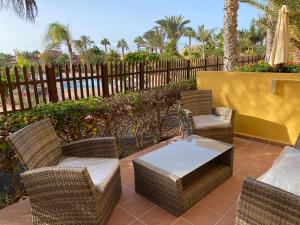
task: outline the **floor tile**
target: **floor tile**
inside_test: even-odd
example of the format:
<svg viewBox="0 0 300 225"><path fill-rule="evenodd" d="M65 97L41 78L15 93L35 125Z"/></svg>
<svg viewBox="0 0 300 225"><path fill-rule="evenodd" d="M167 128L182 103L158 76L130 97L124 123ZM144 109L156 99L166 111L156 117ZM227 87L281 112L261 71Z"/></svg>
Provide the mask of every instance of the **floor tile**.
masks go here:
<svg viewBox="0 0 300 225"><path fill-rule="evenodd" d="M136 219L130 215L122 209L119 207L117 207L113 210L112 215L111 215L107 225L124 225L129 224L129 223L134 221Z"/></svg>
<svg viewBox="0 0 300 225"><path fill-rule="evenodd" d="M226 181L215 189L212 191L225 196L235 201L238 199L242 185L243 179L246 177L244 176L238 175L234 175L231 177Z"/></svg>
<svg viewBox="0 0 300 225"><path fill-rule="evenodd" d="M171 224L174 225L193 225L193 224L182 218L177 219L174 223Z"/></svg>
<svg viewBox="0 0 300 225"><path fill-rule="evenodd" d="M220 213L221 214L225 213L226 211L234 205L235 201L224 196L219 194L215 193L212 192L205 197L198 203Z"/></svg>
<svg viewBox="0 0 300 225"><path fill-rule="evenodd" d="M134 196L124 203L119 205L121 206L121 207L127 211L127 212L136 217L140 217L155 205L150 201L139 195L134 195Z"/></svg>
<svg viewBox="0 0 300 225"><path fill-rule="evenodd" d="M177 218L177 217L165 210L158 206L148 212L142 217L140 219L148 225L165 225L172 224Z"/></svg>
<svg viewBox="0 0 300 225"><path fill-rule="evenodd" d="M183 219L184 218L189 221L193 224L202 225L212 225L216 223L221 216L221 214L217 213L216 212L212 210L202 206L199 204L197 205L196 205L191 209L183 215Z"/></svg>
<svg viewBox="0 0 300 225"><path fill-rule="evenodd" d="M148 225L143 222L139 220L136 220L132 222L128 225Z"/></svg>
<svg viewBox="0 0 300 225"><path fill-rule="evenodd" d="M235 221L227 218L226 217L222 217L216 224L217 225L234 225L235 223Z"/></svg>
<svg viewBox="0 0 300 225"><path fill-rule="evenodd" d="M233 206L225 213L225 217L226 217L232 220L235 220L236 216L236 204L233 205L235 206Z"/></svg>

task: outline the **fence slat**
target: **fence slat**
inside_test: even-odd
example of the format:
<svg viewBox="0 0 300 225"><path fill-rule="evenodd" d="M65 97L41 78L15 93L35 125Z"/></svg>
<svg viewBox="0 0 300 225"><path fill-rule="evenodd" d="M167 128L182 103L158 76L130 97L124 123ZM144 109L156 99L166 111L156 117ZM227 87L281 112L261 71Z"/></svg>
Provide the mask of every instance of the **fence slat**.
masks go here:
<svg viewBox="0 0 300 225"><path fill-rule="evenodd" d="M23 70L23 74L24 76L25 86L26 91L28 106L30 110L32 108L32 104L30 90L28 80L27 68L24 65ZM57 92L56 93L57 95Z"/></svg>
<svg viewBox="0 0 300 225"><path fill-rule="evenodd" d="M39 64L39 79L41 83L41 89L43 101L45 103L47 102L46 95L45 87L44 84L43 71L41 66Z"/></svg>
<svg viewBox="0 0 300 225"><path fill-rule="evenodd" d="M7 66L5 69L7 84L8 89L10 98L11 105L12 111L16 111L15 103L14 98L13 92L13 88L11 80L9 68Z"/></svg>
<svg viewBox="0 0 300 225"><path fill-rule="evenodd" d="M5 116L7 112L6 100L5 87L3 82L2 81L2 74L0 70L0 94L2 106L2 109Z"/></svg>
<svg viewBox="0 0 300 225"><path fill-rule="evenodd" d="M95 89L94 80L95 82L94 77L94 73L93 66L94 65L90 64L90 68L91 82L92 86L91 84L92 88L92 95L95 96Z"/></svg>
<svg viewBox="0 0 300 225"><path fill-rule="evenodd" d="M61 93L62 99L64 102L65 98L65 89L63 80L63 76L62 69L61 65L58 66L59 72L59 77L60 81Z"/></svg>
<svg viewBox="0 0 300 225"><path fill-rule="evenodd" d="M83 84L82 71L81 65L79 63L78 68L79 82L79 86L80 90L81 98L84 98Z"/></svg>
<svg viewBox="0 0 300 225"><path fill-rule="evenodd" d="M33 86L35 98L35 104L37 105L39 104L39 100L37 87L36 76L35 78L36 74L35 76L35 70L33 66L29 67L31 68L31 78L33 82Z"/></svg>
<svg viewBox="0 0 300 225"><path fill-rule="evenodd" d="M21 110L24 110L24 105L22 92L20 82L20 78L17 66L15 66L14 69L14 73L16 82L16 86L18 94L20 107Z"/></svg>
<svg viewBox="0 0 300 225"><path fill-rule="evenodd" d="M100 85L100 78L101 80L99 70L99 64L96 64L96 74L97 84L98 96L101 96Z"/></svg>
<svg viewBox="0 0 300 225"><path fill-rule="evenodd" d="M84 64L84 70L85 80L86 92L86 96L89 97L90 96L89 87L90 87L89 82L88 73L87 64Z"/></svg>
<svg viewBox="0 0 300 225"><path fill-rule="evenodd" d="M70 74L69 65L67 64L65 65L66 69L66 75L67 85L68 97L70 101L72 98L71 90L70 79L71 81L70 77L69 72Z"/></svg>

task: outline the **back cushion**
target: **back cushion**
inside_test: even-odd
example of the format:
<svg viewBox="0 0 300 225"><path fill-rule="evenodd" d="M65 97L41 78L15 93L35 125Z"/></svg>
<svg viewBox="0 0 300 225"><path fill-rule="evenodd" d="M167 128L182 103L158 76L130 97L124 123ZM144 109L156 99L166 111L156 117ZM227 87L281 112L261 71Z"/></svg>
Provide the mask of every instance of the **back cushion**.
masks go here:
<svg viewBox="0 0 300 225"><path fill-rule="evenodd" d="M59 139L56 134L54 128L53 128L49 119L47 119L35 123L24 128L10 135L7 139L10 145L19 157L22 162L29 170L37 168L57 165L59 161L62 157L62 151L60 145Z"/></svg>
<svg viewBox="0 0 300 225"><path fill-rule="evenodd" d="M184 107L185 108L189 110L194 114L192 115L205 115L212 114L212 91L210 90L192 90L190 91L183 91L181 94L181 101Z"/></svg>

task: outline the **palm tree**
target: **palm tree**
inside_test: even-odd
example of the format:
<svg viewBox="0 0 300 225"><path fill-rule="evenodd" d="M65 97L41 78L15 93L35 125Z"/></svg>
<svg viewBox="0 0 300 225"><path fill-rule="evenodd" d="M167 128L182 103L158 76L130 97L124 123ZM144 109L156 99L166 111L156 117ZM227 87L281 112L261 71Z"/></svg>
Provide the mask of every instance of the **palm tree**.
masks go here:
<svg viewBox="0 0 300 225"><path fill-rule="evenodd" d="M212 36L215 31L215 29L205 29L205 27L206 26L202 25L200 26L199 26L197 31L196 38L200 43L201 41L202 47L202 56L204 60L205 57L205 51L206 45L209 40Z"/></svg>
<svg viewBox="0 0 300 225"><path fill-rule="evenodd" d="M149 51L154 52L158 53L158 48L161 54L162 53L164 46L165 33L164 32L162 29L156 26L150 30L146 32L145 31L144 38L146 41L146 45Z"/></svg>
<svg viewBox="0 0 300 225"><path fill-rule="evenodd" d="M72 43L73 43L69 27L58 22L55 22L50 24L49 23L45 37L46 49L55 49L59 48L63 45L67 46L68 57L69 57L71 73L72 73L73 54Z"/></svg>
<svg viewBox="0 0 300 225"><path fill-rule="evenodd" d="M79 52L80 56L84 63L88 63L90 62L89 58L90 59L89 49L91 48L94 43L94 42L89 36L83 35L79 37L81 38L79 39L74 41L74 45L78 52Z"/></svg>
<svg viewBox="0 0 300 225"><path fill-rule="evenodd" d="M34 0L1 0L0 3L0 9L7 8L11 9L15 14L21 18L24 18L29 21L34 22L37 15L38 10L37 8L36 1Z"/></svg>
<svg viewBox="0 0 300 225"><path fill-rule="evenodd" d="M257 24L267 30L266 39L267 43L266 48L266 60L268 60L272 50L274 37L275 35L276 24L278 17L278 12L281 7L284 4L288 5L290 13L289 14L290 24L289 28L290 32L290 38L291 42L296 48L300 50L300 1L290 0L238 0L241 2L245 3L254 7L266 14L258 20Z"/></svg>
<svg viewBox="0 0 300 225"><path fill-rule="evenodd" d="M77 49L79 53L81 52L85 52L95 43L89 36L83 35L82 34L79 39L74 41L75 48Z"/></svg>
<svg viewBox="0 0 300 225"><path fill-rule="evenodd" d="M145 42L142 36L139 36L135 38L134 41L134 42L137 46L137 50L140 51L140 48L145 45Z"/></svg>
<svg viewBox="0 0 300 225"><path fill-rule="evenodd" d="M228 71L232 70L237 63L238 59L237 52L237 18L238 4L238 0L225 0L224 15L224 24L223 35L224 57L224 71Z"/></svg>
<svg viewBox="0 0 300 225"><path fill-rule="evenodd" d="M100 44L104 46L105 50L106 55L107 53L107 46L110 45L111 45L111 44L107 38L103 38L100 43Z"/></svg>
<svg viewBox="0 0 300 225"><path fill-rule="evenodd" d="M122 39L118 41L117 47L121 49L122 53L122 57L124 57L125 53L125 48L127 50L128 48L129 50L128 45L125 39Z"/></svg>
<svg viewBox="0 0 300 225"><path fill-rule="evenodd" d="M188 38L189 44L188 42L189 50L189 54L191 54L192 48L192 39L196 37L196 33L194 29L191 27L187 27L185 30L184 34L183 35Z"/></svg>
<svg viewBox="0 0 300 225"><path fill-rule="evenodd" d="M177 16L171 16L169 17L167 16L163 19L156 21L157 24L161 26L164 30L170 43L174 43L176 48L177 43L180 38L181 38L185 31L186 27L187 24L190 23L190 20L185 20L183 16L181 15ZM175 49L174 49L175 51L177 50Z"/></svg>

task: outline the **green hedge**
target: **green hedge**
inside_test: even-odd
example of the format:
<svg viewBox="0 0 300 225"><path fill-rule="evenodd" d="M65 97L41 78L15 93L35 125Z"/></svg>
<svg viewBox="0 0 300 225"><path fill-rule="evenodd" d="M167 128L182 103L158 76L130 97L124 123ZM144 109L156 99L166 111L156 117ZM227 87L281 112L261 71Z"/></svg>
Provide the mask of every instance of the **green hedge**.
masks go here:
<svg viewBox="0 0 300 225"><path fill-rule="evenodd" d="M283 73L300 73L300 64L291 63L291 62L284 66L278 67L273 67L271 66L267 63L263 61L262 61L258 63L245 65L241 67L237 67L234 69L235 71L246 72L264 72Z"/></svg>
<svg viewBox="0 0 300 225"><path fill-rule="evenodd" d="M20 164L15 154L9 147L5 139L9 134L37 121L49 117L58 135L61 139L63 143L70 142L95 136L115 136L120 150L120 144L123 137L130 136L135 138L136 149L143 149L145 137L152 137L154 143L159 142L164 138L174 135L178 135L180 128L175 132L168 129L169 117L176 118L179 120L182 112L179 104L180 92L182 90L195 89L197 82L193 79L174 85L142 91L116 95L109 98L93 97L76 101L74 100L69 100L53 104L43 104L28 111L13 113L6 116L0 116L0 166L1 172L7 174L10 178L10 184L16 192L16 200L25 194L18 180L18 176L21 170ZM7 202L7 193L0 193L0 201ZM128 151L119 151L121 158L132 152L128 146Z"/></svg>

